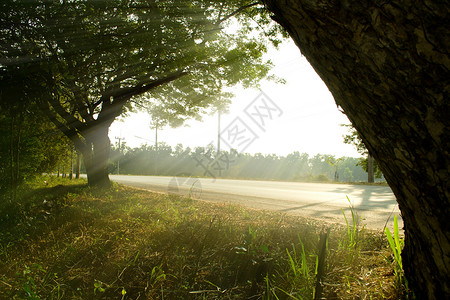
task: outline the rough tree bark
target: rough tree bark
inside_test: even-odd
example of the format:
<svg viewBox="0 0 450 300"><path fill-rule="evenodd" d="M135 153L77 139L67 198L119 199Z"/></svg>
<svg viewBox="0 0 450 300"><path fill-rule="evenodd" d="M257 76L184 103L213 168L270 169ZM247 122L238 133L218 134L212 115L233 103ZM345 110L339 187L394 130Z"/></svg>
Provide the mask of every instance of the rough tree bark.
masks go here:
<svg viewBox="0 0 450 300"><path fill-rule="evenodd" d="M83 158L88 180L88 184L91 186L102 186L106 187L110 185L108 165L110 150L110 140L108 136L108 129L110 125L109 123L94 127L89 133L84 133L85 140L84 145L89 145L88 147L82 146L80 147Z"/></svg>
<svg viewBox="0 0 450 300"><path fill-rule="evenodd" d="M269 10L273 12L273 18L285 28L332 93L336 102L345 112L379 165L397 198L404 222L406 238L403 256L405 274L418 299L450 299L450 234L448 218L450 214L450 171L449 141L450 115L448 100L450 87L449 30L449 6L447 1L429 0L420 1L404 0L380 1L278 0L263 0Z"/></svg>

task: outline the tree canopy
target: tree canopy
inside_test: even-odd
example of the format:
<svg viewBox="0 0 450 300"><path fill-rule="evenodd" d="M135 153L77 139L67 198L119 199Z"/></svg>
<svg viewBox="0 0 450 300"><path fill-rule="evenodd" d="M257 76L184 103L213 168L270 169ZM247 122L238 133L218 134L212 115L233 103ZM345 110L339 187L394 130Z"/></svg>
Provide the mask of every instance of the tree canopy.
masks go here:
<svg viewBox="0 0 450 300"><path fill-rule="evenodd" d="M54 1L34 0L30 1L5 1L0 4L0 20L5 26L0 29L1 57L0 66L5 73L13 69L21 69L32 74L35 79L34 89L41 108L63 133L71 139L83 154L88 174L93 183L107 181L106 164L109 148L107 129L117 116L132 108L132 102L147 99L158 99L165 104L166 111L174 115L192 117L208 109L213 103L217 103L216 95L221 92L223 87L240 83L245 86L256 85L258 80L268 75L271 63L263 60L262 54L267 50L267 42L279 43L278 33L282 31L265 17L266 12L260 4L244 0L228 1L156 1L146 0L128 1L120 0L98 1ZM256 28L268 38L262 39L260 34L254 33ZM150 91L150 97L139 97ZM239 16L245 12L246 18Z"/></svg>

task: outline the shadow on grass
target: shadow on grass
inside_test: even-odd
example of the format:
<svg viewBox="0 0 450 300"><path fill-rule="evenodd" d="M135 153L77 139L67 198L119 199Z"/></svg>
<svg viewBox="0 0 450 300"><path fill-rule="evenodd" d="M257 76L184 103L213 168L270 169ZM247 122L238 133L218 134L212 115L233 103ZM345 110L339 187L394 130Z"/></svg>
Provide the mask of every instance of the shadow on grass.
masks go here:
<svg viewBox="0 0 450 300"><path fill-rule="evenodd" d="M25 297L28 290L45 299L119 299L125 294L127 299L267 299L276 294L283 300L288 294L297 298L310 299L312 295L315 259L317 255L319 233L323 225L307 219L259 210L245 209L237 205L225 204L213 204L180 197L146 192L116 185L106 190L88 188L85 184L69 186L40 187L27 196L28 209L22 207L20 239L11 239L7 245L14 245L0 252L0 289L0 298ZM335 227L329 241L330 256L325 294L328 299L338 298L351 299L346 295L356 295L362 299L367 295L381 296L387 294L377 287L378 281L386 282L387 291L392 291L390 282L392 275L383 280L384 268L390 264L377 263L381 270L373 269L375 245L367 241L367 250L371 250L364 265L369 271L364 271L361 279L361 259L349 261L345 251L339 247L343 231ZM304 257L311 273L306 280L299 275L303 262L299 255L304 249L306 253ZM288 252L299 265L292 267L287 258Z"/></svg>
<svg viewBox="0 0 450 300"><path fill-rule="evenodd" d="M34 189L29 187L20 188L15 202L7 201L2 201L0 207L0 221L2 225L2 229L0 232L0 243L5 244L14 244L23 240L33 238L35 233L42 231L42 228L48 227L48 221L54 218L64 204L62 203L71 197L79 196L87 187L86 184L78 183L80 184L48 186Z"/></svg>

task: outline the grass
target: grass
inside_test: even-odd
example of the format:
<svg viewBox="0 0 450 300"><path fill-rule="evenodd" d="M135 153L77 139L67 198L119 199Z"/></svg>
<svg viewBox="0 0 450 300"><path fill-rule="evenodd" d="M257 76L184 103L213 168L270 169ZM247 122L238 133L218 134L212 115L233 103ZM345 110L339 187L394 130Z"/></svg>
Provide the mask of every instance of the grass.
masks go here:
<svg viewBox="0 0 450 300"><path fill-rule="evenodd" d="M398 225L397 216L394 216L394 232L393 230L394 235L390 232L389 228L385 228L385 233L390 246L392 251L392 258L393 256L392 262L394 266L393 268L397 286L400 291L404 288L405 290L404 294L409 298L410 292L408 286L408 282L404 276L401 252L404 246L404 239L400 238ZM390 258L385 258L388 260Z"/></svg>
<svg viewBox="0 0 450 300"><path fill-rule="evenodd" d="M18 203L1 202L0 220L2 227L0 234L0 299L314 299L318 281L325 299L397 299L402 296L404 286L398 284L391 259L392 251L386 238L380 239L380 234L358 229L337 225L329 227L316 221L284 214L246 208L228 203L220 204L209 203L176 196L148 192L117 185L106 191L86 187L85 182L64 180L49 177L40 179L21 190ZM327 230L326 252L320 251L320 236ZM357 240L357 246L349 247L341 242L353 238ZM322 275L317 281L320 256L324 262Z"/></svg>

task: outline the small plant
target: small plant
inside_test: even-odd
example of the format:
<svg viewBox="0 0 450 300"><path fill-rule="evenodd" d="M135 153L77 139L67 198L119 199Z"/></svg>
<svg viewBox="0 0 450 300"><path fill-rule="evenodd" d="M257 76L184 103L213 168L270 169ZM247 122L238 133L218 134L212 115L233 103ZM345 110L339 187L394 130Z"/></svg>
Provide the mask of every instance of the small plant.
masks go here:
<svg viewBox="0 0 450 300"><path fill-rule="evenodd" d="M408 291L408 284L406 278L404 277L402 261L401 252L404 246L404 239L399 237L399 232L397 216L395 214L394 219L394 233L393 237L388 227L385 228L385 233L388 240L390 246L393 252L394 262L395 263L394 268L394 273L396 280L397 285L400 286L403 282L405 285L407 293Z"/></svg>
<svg viewBox="0 0 450 300"><path fill-rule="evenodd" d="M346 233L347 233L345 241L341 244L341 247L346 248L350 250L356 250L356 248L358 241L358 235L360 230L359 228L360 218L357 213L352 204L348 196L347 195L347 199L350 205L349 205L351 213L352 221L351 225L348 220L343 209L341 209L343 215L346 223ZM364 227L364 225L362 229L363 231Z"/></svg>
<svg viewBox="0 0 450 300"><path fill-rule="evenodd" d="M159 266L155 266L154 268L153 266L150 276L149 284L150 282L152 287L158 284L163 282L166 278L166 275L163 269Z"/></svg>
<svg viewBox="0 0 450 300"><path fill-rule="evenodd" d="M35 281L39 281L33 276L33 272L44 272L44 271L41 265L37 264L33 264L30 268L26 265L25 264L25 269L21 273L17 274L21 277L22 286L22 290L24 293L24 298L27 299L40 299L38 295L38 283Z"/></svg>
<svg viewBox="0 0 450 300"><path fill-rule="evenodd" d="M105 292L104 283L98 280L95 280L94 285L94 294L98 293L97 292L101 293Z"/></svg>
<svg viewBox="0 0 450 300"><path fill-rule="evenodd" d="M288 257L290 268L294 276L292 279L292 286L302 286L301 290L301 294L306 295L314 295L314 279L317 274L318 259L317 255L308 255L315 259L315 266L313 270L310 269L307 262L307 256L305 251L303 243L299 235L299 241L301 248L300 258L297 254L294 245L293 246L292 254L286 249ZM299 295L296 295L301 299L303 298ZM293 295L287 294L291 297Z"/></svg>

